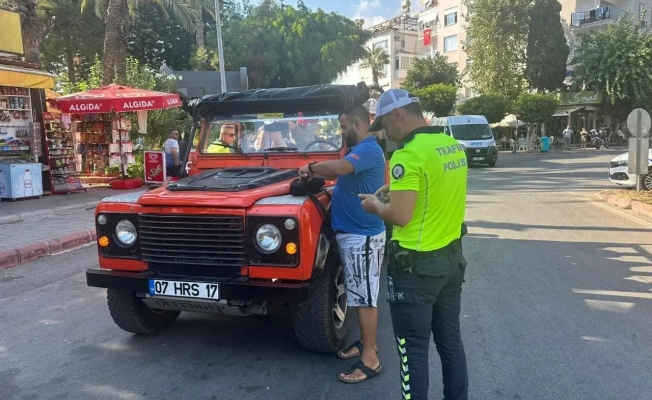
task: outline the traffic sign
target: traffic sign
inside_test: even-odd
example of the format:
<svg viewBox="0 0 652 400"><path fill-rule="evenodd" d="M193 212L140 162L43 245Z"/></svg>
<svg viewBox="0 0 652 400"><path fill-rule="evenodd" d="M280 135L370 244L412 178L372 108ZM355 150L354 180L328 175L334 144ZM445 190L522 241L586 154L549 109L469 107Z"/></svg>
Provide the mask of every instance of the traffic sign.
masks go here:
<svg viewBox="0 0 652 400"><path fill-rule="evenodd" d="M650 132L650 128L652 125L652 119L647 111L641 108L637 108L630 113L627 118L627 126L629 130L633 137L640 138L644 138L649 137Z"/></svg>

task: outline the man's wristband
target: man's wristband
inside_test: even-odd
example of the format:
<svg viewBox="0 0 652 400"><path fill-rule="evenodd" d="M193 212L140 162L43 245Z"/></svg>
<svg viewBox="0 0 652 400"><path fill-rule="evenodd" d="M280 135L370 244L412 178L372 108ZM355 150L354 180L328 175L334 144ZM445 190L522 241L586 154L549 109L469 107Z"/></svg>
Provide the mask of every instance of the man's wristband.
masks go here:
<svg viewBox="0 0 652 400"><path fill-rule="evenodd" d="M308 164L308 169L311 173L315 173L314 172L312 168L313 165L317 163L318 162L312 162Z"/></svg>

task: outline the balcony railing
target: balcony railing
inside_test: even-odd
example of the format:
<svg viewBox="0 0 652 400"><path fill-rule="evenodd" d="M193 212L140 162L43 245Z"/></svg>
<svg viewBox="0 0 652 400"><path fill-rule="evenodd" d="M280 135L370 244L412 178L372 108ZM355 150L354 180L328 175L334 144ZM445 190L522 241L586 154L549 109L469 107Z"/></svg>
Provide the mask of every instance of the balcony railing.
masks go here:
<svg viewBox="0 0 652 400"><path fill-rule="evenodd" d="M624 11L620 9L610 6L602 6L592 10L572 13L571 18L571 24L573 27L577 27L598 22L607 21L617 21Z"/></svg>

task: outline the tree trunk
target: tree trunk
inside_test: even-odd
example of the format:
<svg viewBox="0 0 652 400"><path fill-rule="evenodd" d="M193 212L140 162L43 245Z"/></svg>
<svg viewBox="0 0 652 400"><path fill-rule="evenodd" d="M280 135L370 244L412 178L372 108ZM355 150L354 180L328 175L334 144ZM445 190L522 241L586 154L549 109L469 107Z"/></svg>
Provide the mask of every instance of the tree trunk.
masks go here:
<svg viewBox="0 0 652 400"><path fill-rule="evenodd" d="M69 45L67 46L66 47L66 61L68 73L68 77L69 81L72 85L76 83L76 70L74 56L72 49Z"/></svg>
<svg viewBox="0 0 652 400"><path fill-rule="evenodd" d="M205 45L204 29L203 12L203 7L201 3L198 3L195 8L195 12L198 14L195 20L196 38L196 42L197 48L204 47Z"/></svg>
<svg viewBox="0 0 652 400"><path fill-rule="evenodd" d="M129 13L127 0L109 0L106 16L106 23L103 56L102 86L113 83L123 85L127 85L126 62L128 41L127 40L127 32L129 20Z"/></svg>
<svg viewBox="0 0 652 400"><path fill-rule="evenodd" d="M22 16L22 31L25 55L25 62L39 64L40 62L40 48L46 29L44 22L37 16L36 4L34 3Z"/></svg>
<svg viewBox="0 0 652 400"><path fill-rule="evenodd" d="M379 86L379 73L376 69L372 68L372 80L374 85Z"/></svg>

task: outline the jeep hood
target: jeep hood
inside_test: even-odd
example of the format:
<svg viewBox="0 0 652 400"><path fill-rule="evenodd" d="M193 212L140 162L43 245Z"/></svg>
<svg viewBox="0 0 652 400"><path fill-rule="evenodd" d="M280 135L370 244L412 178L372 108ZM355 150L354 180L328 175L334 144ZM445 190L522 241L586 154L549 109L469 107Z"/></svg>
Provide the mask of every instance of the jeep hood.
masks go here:
<svg viewBox="0 0 652 400"><path fill-rule="evenodd" d="M298 177L298 169L281 169L266 167L237 167L212 170L171 183L165 188L161 188L145 193L139 198L138 203L144 206L189 206L212 207L245 208L250 206L261 198L289 194L289 185L292 180Z"/></svg>

